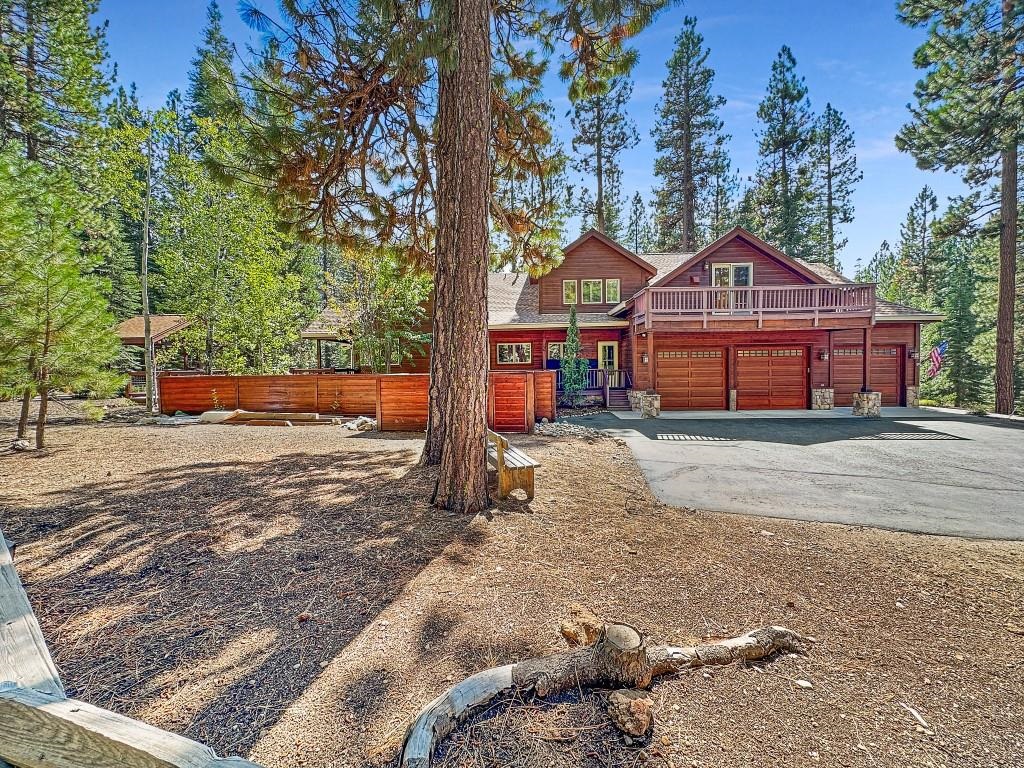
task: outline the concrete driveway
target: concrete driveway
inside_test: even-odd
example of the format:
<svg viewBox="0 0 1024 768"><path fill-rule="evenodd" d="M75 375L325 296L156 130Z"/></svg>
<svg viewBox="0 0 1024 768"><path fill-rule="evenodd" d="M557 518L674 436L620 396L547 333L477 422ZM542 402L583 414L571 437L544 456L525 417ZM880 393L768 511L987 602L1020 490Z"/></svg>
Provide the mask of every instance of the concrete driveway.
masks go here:
<svg viewBox="0 0 1024 768"><path fill-rule="evenodd" d="M848 418L756 418L621 420L608 413L573 420L624 439L638 460L655 494L666 504L716 511L868 526L917 532L983 538L1024 540L1024 423L1002 420L916 411L913 416L872 420Z"/></svg>

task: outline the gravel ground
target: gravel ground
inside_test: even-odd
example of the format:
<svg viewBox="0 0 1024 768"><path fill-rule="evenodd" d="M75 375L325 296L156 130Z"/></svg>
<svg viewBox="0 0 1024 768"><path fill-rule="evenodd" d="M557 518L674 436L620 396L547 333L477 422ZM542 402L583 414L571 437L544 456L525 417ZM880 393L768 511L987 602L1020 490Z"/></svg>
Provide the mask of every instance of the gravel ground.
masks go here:
<svg viewBox="0 0 1024 768"><path fill-rule="evenodd" d="M0 520L8 537L18 541L17 563L70 694L207 742L222 754L244 754L268 766L376 766L392 762L410 716L440 691L475 670L559 649L558 625L570 603L583 602L602 615L630 622L660 641L731 635L765 624L783 624L820 639L809 655L691 673L654 684L657 723L651 739L628 746L606 723L601 693L577 692L553 702L506 702L461 728L445 745L437 761L444 766L912 766L1020 766L1024 738L1024 545L928 537L828 525L710 514L661 506L652 498L627 448L602 437L515 436L512 441L542 462L533 503L513 498L475 519L434 511L425 502L433 475L415 465L421 442L416 436L359 434L332 427L146 427L122 424L57 424L45 455L0 453Z"/></svg>

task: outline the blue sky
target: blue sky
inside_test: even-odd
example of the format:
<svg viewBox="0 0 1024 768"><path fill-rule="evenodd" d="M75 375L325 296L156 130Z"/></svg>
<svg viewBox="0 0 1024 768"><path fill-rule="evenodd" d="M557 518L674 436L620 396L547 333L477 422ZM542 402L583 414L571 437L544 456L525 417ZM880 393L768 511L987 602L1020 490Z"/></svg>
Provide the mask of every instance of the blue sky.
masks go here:
<svg viewBox="0 0 1024 768"><path fill-rule="evenodd" d="M920 171L911 158L896 151L892 138L906 118L917 75L911 56L924 35L897 22L894 3L887 0L785 0L781 2L692 0L667 11L634 42L640 53L630 111L642 138L638 146L623 155L624 189L630 199L637 189L648 199L653 184L653 141L650 137L667 62L683 16L694 15L711 51L710 62L717 72L716 90L728 99L722 114L732 139L729 151L744 179L753 173L756 163L756 109L766 87L772 61L783 43L790 46L808 86L812 108L819 112L828 101L843 112L856 133L858 156L864 177L855 194L856 221L844 229L850 241L842 257L848 274L857 258L869 259L883 239L895 240L910 202L925 183L934 188L941 202L964 189L953 175ZM97 18L109 21L108 43L122 83L136 82L144 106L159 106L170 89L186 87L188 70L204 24L206 0L102 0ZM239 18L235 2L221 2L227 35L241 47L255 38ZM547 90L559 117L560 138L569 146L566 87L552 75ZM275 4L270 0L256 4L271 11Z"/></svg>

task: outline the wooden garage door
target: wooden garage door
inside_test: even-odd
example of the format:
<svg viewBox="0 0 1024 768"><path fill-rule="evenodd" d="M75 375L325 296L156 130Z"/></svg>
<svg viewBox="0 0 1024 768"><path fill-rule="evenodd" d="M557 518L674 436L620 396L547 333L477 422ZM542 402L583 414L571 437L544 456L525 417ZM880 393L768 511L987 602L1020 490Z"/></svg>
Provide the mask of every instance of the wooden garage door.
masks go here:
<svg viewBox="0 0 1024 768"><path fill-rule="evenodd" d="M871 371L871 389L882 393L882 404L886 406L897 406L901 404L902 376L902 348L898 346L877 345L872 348ZM835 405L840 406L852 406L852 394L862 389L863 363L862 349L858 347L838 347L833 350L833 378L835 393Z"/></svg>
<svg viewBox="0 0 1024 768"><path fill-rule="evenodd" d="M738 349L736 353L737 408L741 410L776 409L802 409L807 407L807 368L806 349L801 347L760 347Z"/></svg>
<svg viewBox="0 0 1024 768"><path fill-rule="evenodd" d="M656 348L656 390L661 396L661 406L663 410L707 409L726 409L725 350L720 348L704 349L688 349Z"/></svg>

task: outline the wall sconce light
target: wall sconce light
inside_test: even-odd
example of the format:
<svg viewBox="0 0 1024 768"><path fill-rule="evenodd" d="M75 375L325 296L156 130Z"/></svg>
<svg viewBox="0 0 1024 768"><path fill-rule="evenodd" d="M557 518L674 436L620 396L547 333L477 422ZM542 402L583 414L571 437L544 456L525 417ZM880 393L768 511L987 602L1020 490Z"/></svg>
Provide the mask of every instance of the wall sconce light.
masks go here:
<svg viewBox="0 0 1024 768"><path fill-rule="evenodd" d="M704 271L708 271L709 267L709 263L706 259L703 262L703 269Z"/></svg>
<svg viewBox="0 0 1024 768"><path fill-rule="evenodd" d="M641 356L641 363L646 365L648 362L648 357L647 353L642 353Z"/></svg>
<svg viewBox="0 0 1024 768"><path fill-rule="evenodd" d="M915 349L911 349L908 353L909 358L913 360L918 360L920 356L919 350Z"/></svg>
<svg viewBox="0 0 1024 768"><path fill-rule="evenodd" d="M830 355L828 350L822 350L819 354L819 359L823 361L829 360Z"/></svg>

